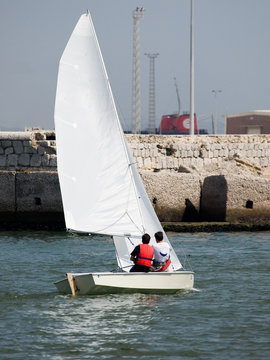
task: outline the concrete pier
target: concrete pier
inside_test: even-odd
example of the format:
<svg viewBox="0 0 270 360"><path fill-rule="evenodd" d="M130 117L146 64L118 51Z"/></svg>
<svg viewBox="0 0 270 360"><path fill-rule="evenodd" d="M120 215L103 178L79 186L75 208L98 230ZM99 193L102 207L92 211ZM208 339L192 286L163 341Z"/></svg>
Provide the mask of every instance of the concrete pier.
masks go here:
<svg viewBox="0 0 270 360"><path fill-rule="evenodd" d="M263 135L211 136L205 135L183 136L143 135L125 135L129 144L149 197L160 220L167 223L173 222L194 228L195 224L222 223L228 228L229 224L235 228L266 229L270 222L270 135ZM31 228L64 228L64 221L60 189L57 172L57 161L55 135L54 131L33 131L31 132L0 132L0 229Z"/></svg>

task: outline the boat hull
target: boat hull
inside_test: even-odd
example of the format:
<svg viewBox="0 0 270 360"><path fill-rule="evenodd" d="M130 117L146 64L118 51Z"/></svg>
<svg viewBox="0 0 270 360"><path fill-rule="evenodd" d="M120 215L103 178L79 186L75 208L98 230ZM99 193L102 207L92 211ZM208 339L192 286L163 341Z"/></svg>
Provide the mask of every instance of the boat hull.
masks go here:
<svg viewBox="0 0 270 360"><path fill-rule="evenodd" d="M68 278L55 283L57 288L60 293L68 294L75 293L70 289L73 285L76 289L76 294L81 295L93 295L111 293L134 293L138 292L143 293L163 293L167 294L171 293L175 293L181 290L189 290L193 289L194 283L194 273L191 271L176 271L178 272L148 273L80 273L68 274L72 276L73 283L71 287Z"/></svg>

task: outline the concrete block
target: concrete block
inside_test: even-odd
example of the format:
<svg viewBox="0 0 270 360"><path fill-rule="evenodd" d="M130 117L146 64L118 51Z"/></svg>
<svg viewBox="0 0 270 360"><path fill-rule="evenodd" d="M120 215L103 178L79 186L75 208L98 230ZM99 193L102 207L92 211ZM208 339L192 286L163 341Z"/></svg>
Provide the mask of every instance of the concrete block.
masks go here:
<svg viewBox="0 0 270 360"><path fill-rule="evenodd" d="M155 158L155 168L160 170L161 168L162 170L162 159L160 157L156 157L158 158Z"/></svg>
<svg viewBox="0 0 270 360"><path fill-rule="evenodd" d="M37 154L33 154L31 157L30 162L30 166L33 167L40 167L41 165L41 155Z"/></svg>
<svg viewBox="0 0 270 360"><path fill-rule="evenodd" d="M25 146L24 149L24 153L27 154L35 154L37 153L37 149L35 147L31 146Z"/></svg>
<svg viewBox="0 0 270 360"><path fill-rule="evenodd" d="M5 154L8 155L13 153L14 152L13 147L7 147L9 148L5 148Z"/></svg>
<svg viewBox="0 0 270 360"><path fill-rule="evenodd" d="M11 213L15 212L16 207L15 196L15 172L9 171L1 171L0 174L0 212L8 213L12 212Z"/></svg>
<svg viewBox="0 0 270 360"><path fill-rule="evenodd" d="M182 150L181 152L181 156L182 158L186 158L187 156L187 151L186 150Z"/></svg>
<svg viewBox="0 0 270 360"><path fill-rule="evenodd" d="M30 155L28 154L22 153L24 154L19 155L18 160L18 165L25 166L27 167L30 166Z"/></svg>
<svg viewBox="0 0 270 360"><path fill-rule="evenodd" d="M14 151L16 154L20 154L23 153L24 149L22 141L13 141L13 145Z"/></svg>
<svg viewBox="0 0 270 360"><path fill-rule="evenodd" d="M41 146L38 146L37 151L37 152L39 155L43 155L45 152L45 148Z"/></svg>
<svg viewBox="0 0 270 360"><path fill-rule="evenodd" d="M2 140L1 143L3 148L6 149L6 148L11 147L12 143L10 140Z"/></svg>
<svg viewBox="0 0 270 360"><path fill-rule="evenodd" d="M144 168L149 169L151 169L151 164L152 166L151 161L151 159L148 157L144 159Z"/></svg>
<svg viewBox="0 0 270 360"><path fill-rule="evenodd" d="M167 169L172 169L174 166L173 158L169 157L167 157Z"/></svg>
<svg viewBox="0 0 270 360"><path fill-rule="evenodd" d="M198 175L184 173L168 172L170 171L155 172L143 170L140 173L149 198L153 205L158 216L161 221L193 221L199 221L200 192L200 180Z"/></svg>
<svg viewBox="0 0 270 360"><path fill-rule="evenodd" d="M62 211L62 203L59 183L58 176L57 172L48 171L48 172L42 171L44 172L29 172L27 173L23 172L17 173L16 178L16 187L17 209L18 212L57 212Z"/></svg>
<svg viewBox="0 0 270 360"><path fill-rule="evenodd" d="M219 156L219 151L218 150L214 150L213 155L214 158L218 158Z"/></svg>
<svg viewBox="0 0 270 360"><path fill-rule="evenodd" d="M6 165L6 156L4 155L0 155L0 167L5 167Z"/></svg>
<svg viewBox="0 0 270 360"><path fill-rule="evenodd" d="M162 160L162 169L167 169L167 162L165 157L163 157Z"/></svg>
<svg viewBox="0 0 270 360"><path fill-rule="evenodd" d="M270 178L260 178L253 176L245 177L244 176L232 176L226 177L227 187L227 221L234 223L236 222L260 224L270 222L270 196L269 192L270 186Z"/></svg>
<svg viewBox="0 0 270 360"><path fill-rule="evenodd" d="M50 158L49 165L51 167L55 167L56 169L57 165L57 158L55 154L53 157L53 154Z"/></svg>
<svg viewBox="0 0 270 360"><path fill-rule="evenodd" d="M137 161L136 163L138 168L142 168L143 166L143 160L140 156L139 158L138 156Z"/></svg>
<svg viewBox="0 0 270 360"><path fill-rule="evenodd" d="M43 156L42 154L41 161L41 166L46 167L50 166L49 165L50 160L50 156L48 154L44 154Z"/></svg>
<svg viewBox="0 0 270 360"><path fill-rule="evenodd" d="M7 156L7 165L12 167L16 167L18 163L18 155L16 154L11 154Z"/></svg>

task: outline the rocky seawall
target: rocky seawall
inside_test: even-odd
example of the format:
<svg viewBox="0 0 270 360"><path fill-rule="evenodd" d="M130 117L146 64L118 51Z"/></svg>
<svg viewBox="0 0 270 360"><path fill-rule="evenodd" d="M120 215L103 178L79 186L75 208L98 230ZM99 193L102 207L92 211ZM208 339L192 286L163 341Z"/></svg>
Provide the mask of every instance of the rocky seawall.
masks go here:
<svg viewBox="0 0 270 360"><path fill-rule="evenodd" d="M175 136L153 135L125 135L144 183L146 190L160 220L168 224L172 222L180 224L178 228L184 230L183 226L200 227L202 223L222 224L227 227L256 229L269 227L270 221L270 135L215 135ZM31 132L0 132L0 228L43 227L64 228L64 221L60 189L58 179L55 135L54 131L35 131Z"/></svg>

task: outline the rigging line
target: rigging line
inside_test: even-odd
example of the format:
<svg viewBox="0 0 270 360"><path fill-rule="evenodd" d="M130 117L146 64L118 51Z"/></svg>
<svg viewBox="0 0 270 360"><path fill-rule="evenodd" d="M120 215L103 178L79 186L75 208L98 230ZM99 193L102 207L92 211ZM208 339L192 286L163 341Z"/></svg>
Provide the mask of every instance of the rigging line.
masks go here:
<svg viewBox="0 0 270 360"><path fill-rule="evenodd" d="M127 211L126 213L127 215L131 221L142 235L145 231L144 230L145 230L143 225L142 223L143 229L143 232L139 227L136 223L135 223Z"/></svg>
<svg viewBox="0 0 270 360"><path fill-rule="evenodd" d="M131 177L130 176L129 186L127 199L126 204L126 212L128 212L128 208L129 200L131 195L132 181ZM128 164L127 171L128 173L129 168L131 164Z"/></svg>
<svg viewBox="0 0 270 360"><path fill-rule="evenodd" d="M135 245L130 238L131 237L127 237L127 238L134 248Z"/></svg>
<svg viewBox="0 0 270 360"><path fill-rule="evenodd" d="M116 220L114 220L116 221L103 228L99 230L95 231L95 233L100 233L105 230L116 224L118 222L125 216L126 212L125 212Z"/></svg>
<svg viewBox="0 0 270 360"><path fill-rule="evenodd" d="M121 265L120 258L120 257L117 250L116 246L115 245L116 259L117 257L118 268L115 270L118 270L119 266L119 262ZM115 268L112 270L113 271Z"/></svg>
<svg viewBox="0 0 270 360"><path fill-rule="evenodd" d="M125 117L120 105L119 100L118 102L117 96L116 98L114 93L114 99L116 104L117 112L120 114L121 120L119 118L121 125L123 122L124 127L126 130L127 132L128 130L128 125L127 127L126 117Z"/></svg>
<svg viewBox="0 0 270 360"><path fill-rule="evenodd" d="M188 265L191 271L193 271L191 264L189 261L188 257L185 252L183 247L182 246L181 241L180 243L180 247L182 254L183 252L185 262L187 262ZM185 263L183 264L185 265Z"/></svg>
<svg viewBox="0 0 270 360"><path fill-rule="evenodd" d="M126 215L128 216L131 221L135 226L137 230L141 233L143 233L139 227L137 225L132 219L126 210L118 219L114 222L103 228L96 231L94 232L97 233L101 233L102 235L102 231L103 231L109 228L114 225L118 222Z"/></svg>
<svg viewBox="0 0 270 360"><path fill-rule="evenodd" d="M128 268L133 266L133 264L129 265L122 267L114 268L110 271L112 272L117 271L119 271L119 269L124 270L122 269Z"/></svg>
<svg viewBox="0 0 270 360"><path fill-rule="evenodd" d="M135 181L134 172L137 172L136 164L133 159L130 153L130 151L131 150L127 149L128 155L130 155L129 161L129 165L128 167L130 171L130 174L134 190L139 211L142 224L144 232L145 232L145 228L140 201L140 200L142 197L141 193L140 195L137 188L135 184ZM136 173L135 175L139 178L139 182L140 180L141 182L140 175ZM135 165L135 168L132 167ZM131 161L132 159L132 163Z"/></svg>
<svg viewBox="0 0 270 360"><path fill-rule="evenodd" d="M112 272L115 270L119 270L119 268L122 270L126 268L131 267L134 265L132 264L131 264L127 266L119 266L119 264L121 264L120 258L121 259L119 255L116 246L115 248L116 256L118 264L118 268L114 268L113 267ZM134 245L131 241L129 237L127 237L129 240L133 245L134 247Z"/></svg>

